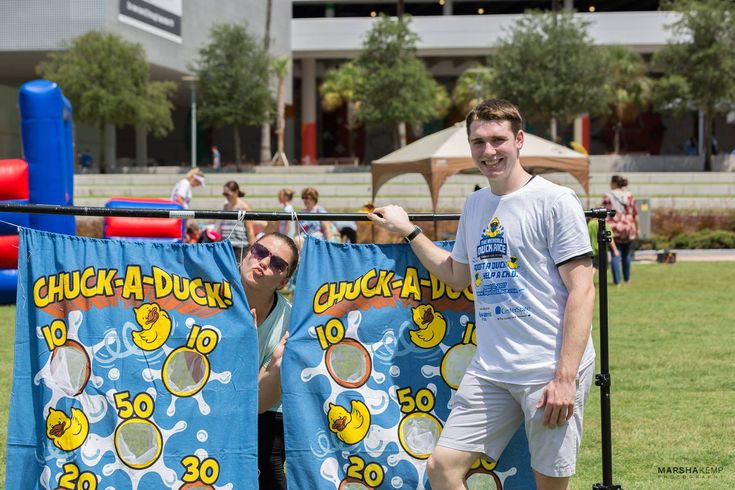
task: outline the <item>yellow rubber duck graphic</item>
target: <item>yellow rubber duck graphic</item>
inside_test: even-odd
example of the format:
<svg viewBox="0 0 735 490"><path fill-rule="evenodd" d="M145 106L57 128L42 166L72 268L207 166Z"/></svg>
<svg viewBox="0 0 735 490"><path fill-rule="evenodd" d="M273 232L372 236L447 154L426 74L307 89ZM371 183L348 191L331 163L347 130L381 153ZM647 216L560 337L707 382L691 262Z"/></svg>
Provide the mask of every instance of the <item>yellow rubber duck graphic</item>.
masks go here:
<svg viewBox="0 0 735 490"><path fill-rule="evenodd" d="M480 274L477 271L475 274L475 284L476 286L480 286L482 282Z"/></svg>
<svg viewBox="0 0 735 490"><path fill-rule="evenodd" d="M148 303L134 309L136 320L143 330L132 332L132 340L141 349L147 351L152 351L162 346L167 340L171 332L172 325L168 313L164 310L156 303Z"/></svg>
<svg viewBox="0 0 735 490"><path fill-rule="evenodd" d="M498 235L501 231L500 223L498 219L497 218L493 218L488 226L488 227L485 233L488 237L492 238Z"/></svg>
<svg viewBox="0 0 735 490"><path fill-rule="evenodd" d="M330 403L328 414L329 429L336 434L337 438L343 442L350 445L356 444L366 437L371 424L371 416L366 405L362 401L356 400L352 400L350 413L344 407Z"/></svg>
<svg viewBox="0 0 735 490"><path fill-rule="evenodd" d="M506 263L510 269L516 269L518 268L520 264L518 261L518 257L514 255L512 255Z"/></svg>
<svg viewBox="0 0 735 490"><path fill-rule="evenodd" d="M446 331L446 321L440 312L434 310L431 305L420 305L412 309L413 321L420 329L408 331L412 342L417 346L425 349L436 347L444 338Z"/></svg>
<svg viewBox="0 0 735 490"><path fill-rule="evenodd" d="M72 451L80 447L86 439L89 431L89 426L87 417L82 411L76 408L71 408L71 418L63 411L50 408L46 421L46 436L53 442L56 447L65 451Z"/></svg>

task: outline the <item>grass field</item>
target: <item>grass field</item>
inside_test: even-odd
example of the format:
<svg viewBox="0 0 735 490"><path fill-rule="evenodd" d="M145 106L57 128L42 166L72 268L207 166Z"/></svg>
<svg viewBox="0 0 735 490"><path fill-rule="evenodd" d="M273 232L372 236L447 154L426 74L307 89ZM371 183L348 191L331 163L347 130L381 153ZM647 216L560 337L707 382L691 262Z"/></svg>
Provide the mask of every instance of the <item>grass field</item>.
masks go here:
<svg viewBox="0 0 735 490"><path fill-rule="evenodd" d="M685 263L668 266L653 264L634 264L632 284L619 288L610 288L610 359L612 378L612 411L614 482L629 490L670 489L731 489L735 488L735 310L732 293L735 282L735 263ZM593 386L585 416L585 434L577 474L573 481L573 489L591 489L593 484L602 482L601 467L599 389ZM8 407L12 372L14 319L15 307L0 307L0 327L5 333L6 342L0 344L0 441L0 456L5 462ZM713 468L720 469L718 473L692 479L692 473L659 475L659 469ZM0 486L5 482L5 463L0 468Z"/></svg>

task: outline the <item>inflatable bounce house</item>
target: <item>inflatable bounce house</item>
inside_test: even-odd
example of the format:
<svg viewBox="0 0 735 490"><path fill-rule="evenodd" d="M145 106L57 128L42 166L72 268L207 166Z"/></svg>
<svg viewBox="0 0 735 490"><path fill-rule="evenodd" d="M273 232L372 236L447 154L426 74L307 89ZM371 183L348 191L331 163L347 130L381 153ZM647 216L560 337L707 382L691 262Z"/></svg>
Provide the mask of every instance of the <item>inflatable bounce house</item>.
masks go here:
<svg viewBox="0 0 735 490"><path fill-rule="evenodd" d="M176 242L182 241L185 229L185 220L172 218L111 217L105 217L103 232L104 238L128 239ZM154 209L183 210L181 204L165 199L147 199L120 197L115 197L106 203L106 208L131 208Z"/></svg>
<svg viewBox="0 0 735 490"><path fill-rule="evenodd" d="M74 152L72 141L72 108L56 83L44 80L36 80L24 84L20 90L19 101L24 159L0 160L0 200L13 203L73 205ZM0 213L0 266L0 304L14 303L16 299L18 247L18 225L58 233L74 235L76 229L74 216L15 213Z"/></svg>
<svg viewBox="0 0 735 490"><path fill-rule="evenodd" d="M12 159L0 160L0 202L19 204L43 204L73 206L74 184L74 152L72 132L72 107L56 83L45 80L35 80L26 83L21 87L19 97L23 152L26 159ZM10 304L16 302L18 249L18 226L58 233L76 235L75 217L70 215L54 215L15 213L0 213L0 304ZM182 241L185 223L181 219L118 217L106 217L103 236L107 238L156 240L161 241ZM180 205L169 200L153 199L113 198L105 207L182 209Z"/></svg>

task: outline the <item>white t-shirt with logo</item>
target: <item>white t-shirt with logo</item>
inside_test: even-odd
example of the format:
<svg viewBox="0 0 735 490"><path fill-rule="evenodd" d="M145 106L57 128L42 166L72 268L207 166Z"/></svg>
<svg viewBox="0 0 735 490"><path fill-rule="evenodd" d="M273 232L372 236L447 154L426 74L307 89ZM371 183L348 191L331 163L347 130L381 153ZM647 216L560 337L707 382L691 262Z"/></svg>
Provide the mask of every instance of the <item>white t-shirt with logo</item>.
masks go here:
<svg viewBox="0 0 735 490"><path fill-rule="evenodd" d="M468 369L474 375L491 380L516 384L541 384L553 379L561 350L563 317L568 294L557 267L568 260L592 252L582 206L573 191L536 176L523 187L507 195L497 196L488 188L479 189L468 197L460 220L452 259L469 265L475 299L477 351ZM594 350L590 334L580 365L580 370L594 362Z"/></svg>

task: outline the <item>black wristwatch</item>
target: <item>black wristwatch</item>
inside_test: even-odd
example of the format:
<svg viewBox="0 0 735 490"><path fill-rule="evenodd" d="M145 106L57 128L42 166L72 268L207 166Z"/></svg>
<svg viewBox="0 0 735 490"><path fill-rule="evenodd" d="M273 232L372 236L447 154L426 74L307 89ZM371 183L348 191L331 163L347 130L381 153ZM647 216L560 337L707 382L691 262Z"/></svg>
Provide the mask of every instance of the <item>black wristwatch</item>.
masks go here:
<svg viewBox="0 0 735 490"><path fill-rule="evenodd" d="M411 233L404 237L404 240L408 243L415 239L418 235L422 233L423 231L419 226L415 226L414 230Z"/></svg>

